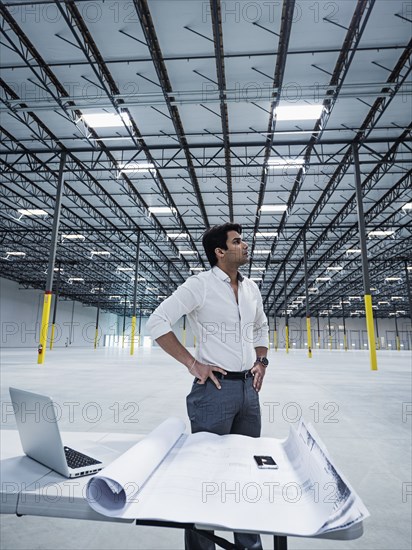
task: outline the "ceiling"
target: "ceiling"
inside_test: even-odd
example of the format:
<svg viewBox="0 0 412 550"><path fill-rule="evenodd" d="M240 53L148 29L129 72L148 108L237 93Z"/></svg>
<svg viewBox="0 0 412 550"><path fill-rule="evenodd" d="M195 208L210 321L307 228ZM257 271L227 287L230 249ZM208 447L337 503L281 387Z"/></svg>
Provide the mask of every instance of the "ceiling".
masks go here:
<svg viewBox="0 0 412 550"><path fill-rule="evenodd" d="M64 180L53 287L63 299L74 299L118 313L149 312L189 276L208 264L200 241L205 228L231 220L241 223L251 258L243 273L258 280L267 314L305 316L304 245L306 241L309 296L308 310L313 314L363 315L362 255L347 250L359 248L354 156L358 155L373 302L376 316L409 315L408 268L412 266L411 211L404 206L412 202L411 167L411 51L411 5L401 0L351 0L307 2L180 1L160 0L108 1L0 1L2 58L1 91L0 275L26 286L45 289L60 169ZM110 113L115 126L101 127L86 116ZM294 107L295 119L283 120L280 108ZM319 106L318 114L306 119L312 106ZM283 206L283 211L267 212L269 205ZM167 213L150 212L152 207L166 207ZM18 211L42 210L39 216ZM387 233L372 237L373 230Z"/></svg>

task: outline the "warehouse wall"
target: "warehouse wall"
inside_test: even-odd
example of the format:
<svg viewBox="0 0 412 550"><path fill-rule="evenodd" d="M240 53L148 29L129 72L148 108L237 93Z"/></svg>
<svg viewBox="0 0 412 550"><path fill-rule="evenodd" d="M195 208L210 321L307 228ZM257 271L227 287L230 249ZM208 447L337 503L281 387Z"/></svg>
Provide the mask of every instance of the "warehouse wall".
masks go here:
<svg viewBox="0 0 412 550"><path fill-rule="evenodd" d="M367 341L366 320L363 316L345 319L348 349L367 349ZM379 344L381 349L396 349L395 321L393 317L384 319L378 318ZM289 334L290 346L298 349L305 348L307 343L306 324L306 318L291 318L289 320ZM320 345L317 347L318 335L317 318L311 317L312 349L319 347L327 350L329 343L328 317L320 317L319 321L320 335ZM401 349L412 350L411 320L406 316L397 318ZM343 349L343 323L342 318L331 318L332 349ZM285 325L284 318L277 318L278 343L281 348L285 347ZM274 320L270 317L270 340L273 345Z"/></svg>
<svg viewBox="0 0 412 550"><path fill-rule="evenodd" d="M19 284L0 277L0 303L1 343L2 347L37 347L39 340L39 335L43 305L44 292L40 290L22 288ZM84 307L80 302L65 301L59 300L57 309L55 346L92 347L94 342L96 316L97 310L93 307ZM103 345L104 334L118 334L118 319L117 315L101 312L99 323L100 345ZM54 303L53 299L50 315L50 323L52 318Z"/></svg>
<svg viewBox="0 0 412 550"><path fill-rule="evenodd" d="M6 347L38 347L43 300L43 292L35 289L23 289L15 282L0 278L0 300L1 346ZM57 314L55 346L88 347L93 346L95 330L96 307L84 307L80 302L74 302L73 327L72 323L73 301L59 301ZM112 314L101 312L99 324L100 346L122 346L123 317ZM367 338L365 318L347 318L346 323L348 345L350 349L367 349ZM306 319L290 317L289 322L289 336L291 348L302 349L307 344ZM394 318L388 319L378 319L380 345L382 349L396 349ZM397 322L400 335L401 349L412 350L411 321L406 317L400 317ZM341 318L331 318L332 349L343 349L343 327ZM329 347L328 319L320 317L320 349ZM285 348L285 336L284 319L277 317L278 347ZM140 345L149 347L152 343L145 328L147 319L142 317ZM312 317L312 347L315 348L318 341L317 319ZM187 321L185 342L188 347L193 347L195 340L189 324ZM179 340L183 342L183 318L172 328ZM130 345L131 319L126 317L125 346ZM273 346L273 336L274 320L270 317L270 341ZM53 308L52 302L51 321Z"/></svg>

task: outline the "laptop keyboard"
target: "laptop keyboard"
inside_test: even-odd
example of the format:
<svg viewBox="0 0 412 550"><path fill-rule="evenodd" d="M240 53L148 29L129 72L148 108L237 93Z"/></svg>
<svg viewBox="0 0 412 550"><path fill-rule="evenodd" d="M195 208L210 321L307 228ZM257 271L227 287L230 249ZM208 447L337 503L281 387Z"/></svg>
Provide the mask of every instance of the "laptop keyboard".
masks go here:
<svg viewBox="0 0 412 550"><path fill-rule="evenodd" d="M101 462L94 459L88 456L83 454L68 447L64 447L65 454L67 463L70 468L75 469L84 467L96 464L101 464Z"/></svg>

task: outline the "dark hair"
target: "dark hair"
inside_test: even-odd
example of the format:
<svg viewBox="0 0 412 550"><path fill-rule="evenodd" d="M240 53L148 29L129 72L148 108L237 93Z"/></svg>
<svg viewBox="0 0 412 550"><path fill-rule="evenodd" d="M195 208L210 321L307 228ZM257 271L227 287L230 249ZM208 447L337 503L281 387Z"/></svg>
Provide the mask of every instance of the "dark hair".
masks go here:
<svg viewBox="0 0 412 550"><path fill-rule="evenodd" d="M230 231L235 231L241 234L242 232L242 228L240 224L228 222L221 225L216 225L210 228L203 234L202 243L209 262L212 267L217 264L217 259L215 251L216 248L221 248L227 251L227 233Z"/></svg>

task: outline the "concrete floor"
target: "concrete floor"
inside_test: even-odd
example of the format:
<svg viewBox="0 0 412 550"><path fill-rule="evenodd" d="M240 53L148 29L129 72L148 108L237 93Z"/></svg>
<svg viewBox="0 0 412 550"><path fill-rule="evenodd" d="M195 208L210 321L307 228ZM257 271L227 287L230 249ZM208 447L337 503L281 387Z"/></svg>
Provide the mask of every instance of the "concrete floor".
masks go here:
<svg viewBox="0 0 412 550"><path fill-rule="evenodd" d="M270 350L269 357L271 361L261 393L263 435L282 438L287 435L290 423L302 416L313 423L336 463L360 495L372 516L365 521L365 533L361 539L346 542L340 541L288 538L289 549L328 550L340 549L375 550L408 550L412 547L411 526L411 435L412 415L405 414L411 410L411 352L378 352L378 372L370 372L368 352L317 351L310 361L304 351L293 351L287 355L283 350ZM10 401L8 389L10 385L51 395L57 403L74 402L74 422L70 422L67 404L60 422L61 430L74 431L147 433L171 414L186 419L185 397L190 388L191 379L184 367L168 357L159 349L140 349L133 358L126 349L109 348L96 350L62 348L47 353L46 363L40 367L36 362L36 350L3 350L1 362L1 401ZM181 531L97 522L28 517L1 516L1 548L5 550L20 549L103 549L177 550L183 548L183 537ZM2 415L2 429L15 429L14 419ZM263 536L264 548L272 548L271 538Z"/></svg>

